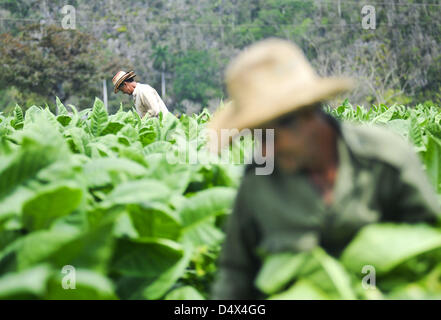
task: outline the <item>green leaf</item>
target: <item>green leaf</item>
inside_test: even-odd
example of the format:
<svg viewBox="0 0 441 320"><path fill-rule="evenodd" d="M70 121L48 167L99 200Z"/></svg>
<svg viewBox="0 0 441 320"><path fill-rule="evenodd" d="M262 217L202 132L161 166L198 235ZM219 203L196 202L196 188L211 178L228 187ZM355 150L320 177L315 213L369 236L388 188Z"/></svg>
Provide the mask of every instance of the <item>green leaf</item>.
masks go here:
<svg viewBox="0 0 441 320"><path fill-rule="evenodd" d="M60 116L56 116L58 117L56 118L59 123L65 127L69 125L69 124L72 120L72 118L68 115L58 115Z"/></svg>
<svg viewBox="0 0 441 320"><path fill-rule="evenodd" d="M116 205L139 204L144 204L148 205L157 202L166 204L171 195L170 190L165 185L158 181L154 180L138 180L136 181L132 181L120 184L114 189L102 203L102 207L108 207Z"/></svg>
<svg viewBox="0 0 441 320"><path fill-rule="evenodd" d="M165 153L160 154L151 154L145 157L146 161L149 166L147 176L154 179L161 181L171 189L178 193L183 194L190 182L191 175L193 170L197 169L196 165L192 167L178 162L173 158Z"/></svg>
<svg viewBox="0 0 441 320"><path fill-rule="evenodd" d="M97 227L79 234L71 240L65 243L54 252L51 255L47 261L52 262L56 267L61 268L66 265L71 265L76 267L74 268L83 268L102 273L106 273L108 264L112 256L114 243L112 233L114 226L115 217L108 217L109 221L105 221Z"/></svg>
<svg viewBox="0 0 441 320"><path fill-rule="evenodd" d="M69 145L72 152L85 154L89 154L89 149L88 144L89 140L89 136L83 129L75 127L71 128L67 128L64 132L65 137L70 137Z"/></svg>
<svg viewBox="0 0 441 320"><path fill-rule="evenodd" d="M137 130L130 124L126 124L123 128L118 131L117 136L125 139L131 143L132 143L138 140L139 138Z"/></svg>
<svg viewBox="0 0 441 320"><path fill-rule="evenodd" d="M161 154L168 152L171 149L173 145L170 142L166 141L156 141L144 147L144 154L147 155L158 153L162 153Z"/></svg>
<svg viewBox="0 0 441 320"><path fill-rule="evenodd" d="M374 118L371 122L374 123L386 123L390 120L391 120L396 110L393 105L392 107L386 109L386 111L381 113Z"/></svg>
<svg viewBox="0 0 441 320"><path fill-rule="evenodd" d="M50 185L40 189L34 197L26 201L23 205L23 214L22 212L23 225L29 230L35 230L48 228L55 219L69 214L78 207L83 197L83 190L71 183L65 183L63 184Z"/></svg>
<svg viewBox="0 0 441 320"><path fill-rule="evenodd" d="M149 300L160 299L184 274L190 262L193 251L191 247L187 247L184 251L184 255L181 260L177 263L171 268L167 271L162 274L150 284L147 287L142 293L145 298Z"/></svg>
<svg viewBox="0 0 441 320"><path fill-rule="evenodd" d="M114 292L114 286L110 279L98 273L85 269L79 269L75 268L74 274L63 274L61 271L57 272L55 276L50 279L48 286L48 292L45 297L46 299L53 300L113 300L117 298ZM64 289L62 285L63 277L70 276L75 277L75 288L71 289Z"/></svg>
<svg viewBox="0 0 441 320"><path fill-rule="evenodd" d="M272 254L266 259L256 279L256 286L263 292L270 295L275 293L291 282L299 273L306 259L308 259L308 253L300 253L296 254L288 253Z"/></svg>
<svg viewBox="0 0 441 320"><path fill-rule="evenodd" d="M424 151L424 145L422 135L422 129L419 123L418 122L417 118L413 113L410 120L410 129L409 134L410 140L414 143L416 147L423 148Z"/></svg>
<svg viewBox="0 0 441 320"><path fill-rule="evenodd" d="M201 245L211 245L217 243L223 238L223 234L215 225L215 217L230 212L236 192L234 189L217 187L199 192L195 196L188 198L186 203L181 209L180 214L183 226L183 241L191 243L196 246Z"/></svg>
<svg viewBox="0 0 441 320"><path fill-rule="evenodd" d="M198 290L191 286L186 286L175 289L168 294L166 295L165 300L205 300L205 298L200 294Z"/></svg>
<svg viewBox="0 0 441 320"><path fill-rule="evenodd" d="M307 280L300 280L287 290L279 294L270 297L270 300L329 300L330 298L329 296Z"/></svg>
<svg viewBox="0 0 441 320"><path fill-rule="evenodd" d="M124 127L125 124L121 122L109 122L104 128L101 133L102 136L109 134L115 134Z"/></svg>
<svg viewBox="0 0 441 320"><path fill-rule="evenodd" d="M99 136L105 127L108 120L108 116L107 112L104 107L104 104L100 99L96 98L94 104L92 111L91 118L90 127L91 133L95 136Z"/></svg>
<svg viewBox="0 0 441 320"><path fill-rule="evenodd" d="M140 237L164 238L173 240L177 240L181 231L181 227L177 216L165 205L158 203L149 203L151 204L137 205L129 205L127 208L134 227Z"/></svg>
<svg viewBox="0 0 441 320"><path fill-rule="evenodd" d="M196 120L196 119L186 116L188 115L183 115L180 120L180 126L182 129L187 140L187 141L191 141L197 139L198 137L198 124Z"/></svg>
<svg viewBox="0 0 441 320"><path fill-rule="evenodd" d="M31 134L28 130L24 130L21 134L21 148L15 154L4 156L0 156L0 200L8 194L12 192L16 187L34 178L41 169L60 159L64 159L69 155L67 148L60 134L51 131L44 122L40 124L42 130L33 130Z"/></svg>
<svg viewBox="0 0 441 320"><path fill-rule="evenodd" d="M309 276L307 280L313 281L320 289L320 287L332 297L335 297L339 299L357 299L351 287L351 282L349 276L344 268L337 260L325 253L321 248L317 248L312 251L312 256L317 260L321 267L321 270ZM338 294L334 296L334 290ZM326 286L327 282L331 285Z"/></svg>
<svg viewBox="0 0 441 320"><path fill-rule="evenodd" d="M411 225L378 224L366 226L362 229L343 252L341 259L344 266L354 273L360 274L364 265L370 265L374 267L378 276L385 274L404 262L414 257L424 254L428 254L433 250L441 247L441 232L437 229L424 225Z"/></svg>
<svg viewBox="0 0 441 320"><path fill-rule="evenodd" d="M0 254L0 274L7 272L18 271L26 269L44 261L48 262L49 257L65 244L74 239L77 234L75 233L56 230L42 230L31 233L16 240L6 247Z"/></svg>
<svg viewBox="0 0 441 320"><path fill-rule="evenodd" d="M441 193L441 141L430 134L428 134L428 138L426 148L426 152L424 152L422 156L426 171L430 180L438 193Z"/></svg>
<svg viewBox="0 0 441 320"><path fill-rule="evenodd" d="M67 115L69 114L67 110L63 104L57 96L56 99L56 103L57 111L57 115Z"/></svg>
<svg viewBox="0 0 441 320"><path fill-rule="evenodd" d="M41 114L42 110L42 109L34 105L29 108L26 111L24 119L24 127L25 127L32 123L35 123L37 119L36 119L38 114Z"/></svg>
<svg viewBox="0 0 441 320"><path fill-rule="evenodd" d="M29 199L34 196L35 192L30 188L26 187L18 186L12 193L0 200L0 223L14 215L17 216L22 212L22 207L25 202ZM1 231L1 226L0 229Z"/></svg>
<svg viewBox="0 0 441 320"><path fill-rule="evenodd" d="M172 114L171 113L167 113L166 115L165 113L163 120L161 124L159 139L159 140L164 141L170 141L172 137L173 131L175 130L179 123L178 119Z"/></svg>
<svg viewBox="0 0 441 320"><path fill-rule="evenodd" d="M15 129L19 129L23 128L24 123L24 119L23 112L20 106L18 105L16 105L14 109L14 114L15 118L14 119L14 127Z"/></svg>
<svg viewBox="0 0 441 320"><path fill-rule="evenodd" d="M39 265L32 268L19 272L13 273L9 273L0 278L0 299L28 299L43 298L47 289L47 283L51 274L50 266L46 265Z"/></svg>
<svg viewBox="0 0 441 320"><path fill-rule="evenodd" d="M121 275L146 278L151 279L158 277L163 273L167 271L175 265L183 256L183 251L181 246L175 242L167 240L142 238L138 239L118 239L112 262L112 270Z"/></svg>
<svg viewBox="0 0 441 320"><path fill-rule="evenodd" d="M257 287L263 292L267 294L274 294L285 288L295 280L301 281L306 280L312 285L331 298L338 299L355 299L356 297L352 289L349 276L339 262L327 254L320 248L316 248L310 252L304 252L295 254L291 253L282 253L269 256L266 260L263 267L259 273L256 282ZM286 291L290 294L297 291L295 286Z"/></svg>
<svg viewBox="0 0 441 320"><path fill-rule="evenodd" d="M84 171L87 181L87 185L90 187L101 186L134 179L147 175L147 171L145 167L133 161L122 158L99 158L91 161L84 166Z"/></svg>

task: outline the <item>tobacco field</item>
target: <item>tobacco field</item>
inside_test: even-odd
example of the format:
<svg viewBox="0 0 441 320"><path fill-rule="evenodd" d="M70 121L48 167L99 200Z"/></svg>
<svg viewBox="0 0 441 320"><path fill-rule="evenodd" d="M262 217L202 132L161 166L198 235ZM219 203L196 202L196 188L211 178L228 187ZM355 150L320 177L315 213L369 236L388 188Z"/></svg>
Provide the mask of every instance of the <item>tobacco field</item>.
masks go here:
<svg viewBox="0 0 441 320"><path fill-rule="evenodd" d="M11 114L0 114L0 299L209 299L211 286L216 275L217 261L224 235L224 226L231 209L244 167L236 164L251 146L233 149L231 164L224 164L206 150L206 124L211 115L205 110L198 115L177 117L171 114L157 118L139 118L136 112L120 110L109 116L98 98L92 108L78 111L71 105L65 107L57 98L57 116L46 108L32 106L24 112L18 105ZM299 254L277 254L264 261L263 267L256 280L256 286L271 299L441 299L441 228L423 225L376 224L364 227L338 258L329 256L321 249ZM413 144L436 191L441 194L441 109L433 105L421 105L411 108L400 106L373 106L369 110L351 106L346 100L340 107L326 110L341 120L386 126ZM366 275L360 272L365 265L375 266L376 288L364 289L361 279ZM75 272L75 289L69 289L69 277ZM185 161L196 153L199 163Z"/></svg>

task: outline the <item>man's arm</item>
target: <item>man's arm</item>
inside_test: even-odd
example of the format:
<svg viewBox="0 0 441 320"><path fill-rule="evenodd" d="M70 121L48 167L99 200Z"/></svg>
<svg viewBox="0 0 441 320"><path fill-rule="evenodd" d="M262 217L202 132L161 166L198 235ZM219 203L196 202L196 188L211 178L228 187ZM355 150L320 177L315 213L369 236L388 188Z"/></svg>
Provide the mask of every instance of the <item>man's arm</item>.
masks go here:
<svg viewBox="0 0 441 320"><path fill-rule="evenodd" d="M255 254L255 250L258 242L258 228L247 214L247 208L243 198L242 192L239 190L233 211L228 221L226 237L220 257L219 266L219 276L213 287L213 299L255 299L259 297L259 293L254 285L254 281L260 266L259 260Z"/></svg>

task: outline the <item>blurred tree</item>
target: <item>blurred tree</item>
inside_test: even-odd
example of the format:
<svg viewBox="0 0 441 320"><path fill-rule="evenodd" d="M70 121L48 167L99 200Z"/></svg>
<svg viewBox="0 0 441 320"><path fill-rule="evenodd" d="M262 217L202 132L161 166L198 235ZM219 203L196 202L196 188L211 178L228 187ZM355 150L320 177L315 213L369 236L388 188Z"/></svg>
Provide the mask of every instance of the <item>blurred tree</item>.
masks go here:
<svg viewBox="0 0 441 320"><path fill-rule="evenodd" d="M219 67L216 62L217 60L213 52L197 50L192 49L175 58L175 74L173 84L174 93L178 101L186 99L195 102L200 102L203 106L206 105L209 99L217 96L221 96L221 81L218 73Z"/></svg>
<svg viewBox="0 0 441 320"><path fill-rule="evenodd" d="M22 29L16 37L8 33L0 35L0 65L2 65L2 71L0 75L0 85L4 87L15 86L23 96L20 102L24 103L28 94L36 94L46 101L54 101L56 95L63 101L74 95L87 98L87 104L92 97L101 95L101 80L109 76L113 70L114 60L104 56L91 35L74 30L65 30L54 25L31 25Z"/></svg>

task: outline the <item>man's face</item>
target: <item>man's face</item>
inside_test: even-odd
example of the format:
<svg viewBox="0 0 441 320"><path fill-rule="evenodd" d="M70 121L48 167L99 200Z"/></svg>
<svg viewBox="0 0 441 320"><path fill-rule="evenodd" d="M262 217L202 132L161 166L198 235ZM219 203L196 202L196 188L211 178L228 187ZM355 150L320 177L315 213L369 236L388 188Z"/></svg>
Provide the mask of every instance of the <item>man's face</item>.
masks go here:
<svg viewBox="0 0 441 320"><path fill-rule="evenodd" d="M125 94L130 95L133 93L134 89L135 88L131 85L135 82L124 82L120 85L119 90Z"/></svg>
<svg viewBox="0 0 441 320"><path fill-rule="evenodd" d="M294 116L290 116L283 119L274 121L265 125L267 129L273 128L275 136L274 139L274 159L276 166L286 173L292 173L306 166L311 160L312 152L315 147L314 140L314 127L312 123L313 114L309 113L299 113ZM264 150L266 149L264 145Z"/></svg>

